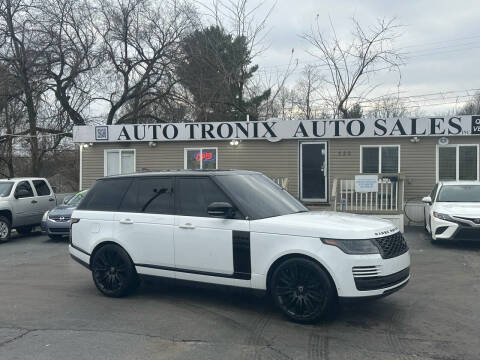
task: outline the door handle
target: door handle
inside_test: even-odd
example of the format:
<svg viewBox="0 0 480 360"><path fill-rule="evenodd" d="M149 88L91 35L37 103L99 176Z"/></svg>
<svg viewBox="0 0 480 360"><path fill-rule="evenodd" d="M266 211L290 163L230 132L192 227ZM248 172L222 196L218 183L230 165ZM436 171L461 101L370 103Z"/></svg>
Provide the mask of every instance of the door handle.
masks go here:
<svg viewBox="0 0 480 360"><path fill-rule="evenodd" d="M180 227L178 228L185 229L193 229L196 227L194 226L190 223L187 223L183 225L178 226Z"/></svg>
<svg viewBox="0 0 480 360"><path fill-rule="evenodd" d="M125 219L118 221L122 224L133 224L134 222L130 219Z"/></svg>
<svg viewBox="0 0 480 360"><path fill-rule="evenodd" d="M54 201L54 199L52 198L50 198L49 201Z"/></svg>
<svg viewBox="0 0 480 360"><path fill-rule="evenodd" d="M34 200L32 200L31 203L34 204L38 203L38 201Z"/></svg>

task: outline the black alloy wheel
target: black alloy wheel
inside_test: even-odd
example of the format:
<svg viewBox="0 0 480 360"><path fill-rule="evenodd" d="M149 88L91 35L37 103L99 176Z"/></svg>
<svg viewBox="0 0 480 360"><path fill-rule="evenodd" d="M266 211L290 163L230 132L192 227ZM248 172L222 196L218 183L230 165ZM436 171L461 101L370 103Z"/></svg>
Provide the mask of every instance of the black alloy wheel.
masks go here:
<svg viewBox="0 0 480 360"><path fill-rule="evenodd" d="M94 253L91 263L92 276L96 286L105 295L111 297L121 297L126 295L134 289L138 283L138 276L128 254L119 246L113 244L109 244L102 247Z"/></svg>
<svg viewBox="0 0 480 360"><path fill-rule="evenodd" d="M303 258L291 258L280 264L273 273L270 290L276 304L288 318L294 321L304 323L313 323L326 316L329 312L333 312L337 299L336 292L330 279L322 267L313 261Z"/></svg>
<svg viewBox="0 0 480 360"><path fill-rule="evenodd" d="M10 239L11 231L11 224L9 220L5 217L4 216L0 216L0 243L8 241Z"/></svg>

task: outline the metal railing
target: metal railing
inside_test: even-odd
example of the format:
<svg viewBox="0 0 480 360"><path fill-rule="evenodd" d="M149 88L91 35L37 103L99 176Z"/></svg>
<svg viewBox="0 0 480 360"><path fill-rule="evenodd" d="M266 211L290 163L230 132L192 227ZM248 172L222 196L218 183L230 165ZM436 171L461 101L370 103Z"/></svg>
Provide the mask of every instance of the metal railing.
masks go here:
<svg viewBox="0 0 480 360"><path fill-rule="evenodd" d="M386 212L395 213L403 211L403 192L404 180L396 176L385 176L379 175L377 192L359 192L355 191L355 179L339 179L335 178L332 185L332 199L334 202L334 210L339 211L365 213L384 213Z"/></svg>

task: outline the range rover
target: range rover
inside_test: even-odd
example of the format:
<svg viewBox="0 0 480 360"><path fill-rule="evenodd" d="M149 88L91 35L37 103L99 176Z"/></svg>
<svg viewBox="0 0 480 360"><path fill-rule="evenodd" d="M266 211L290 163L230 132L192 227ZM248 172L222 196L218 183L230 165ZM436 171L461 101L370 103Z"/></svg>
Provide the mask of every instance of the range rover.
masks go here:
<svg viewBox="0 0 480 360"><path fill-rule="evenodd" d="M360 215L323 211L310 211L300 202L263 174L257 172L233 170L225 171L191 171L185 170L106 177L98 180L72 214L69 251L73 258L91 270L94 283L100 292L107 296L116 297L125 296L135 288L142 276L154 276L264 290L271 294L277 307L291 320L307 323L314 322L328 314L342 298L378 297L388 295L405 285L409 279L410 257L407 244L398 229L389 221Z"/></svg>

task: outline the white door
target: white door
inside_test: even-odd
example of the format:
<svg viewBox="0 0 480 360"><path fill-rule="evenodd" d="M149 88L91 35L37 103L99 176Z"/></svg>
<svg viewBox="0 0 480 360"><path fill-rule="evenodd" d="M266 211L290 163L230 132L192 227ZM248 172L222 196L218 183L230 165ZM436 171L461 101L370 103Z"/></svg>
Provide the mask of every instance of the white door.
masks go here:
<svg viewBox="0 0 480 360"><path fill-rule="evenodd" d="M173 227L174 223L172 189L173 177L145 177L134 180L123 199L118 212L115 213L114 220L117 224L114 228L114 238L122 244L130 255L134 263L138 266L168 270L173 270L174 264Z"/></svg>
<svg viewBox="0 0 480 360"><path fill-rule="evenodd" d="M175 206L176 210L174 234L175 248L175 265L178 272L225 277L248 280L250 279L250 263L249 222L241 218L241 214L237 212L232 219L209 217L207 210L208 205L214 202L231 202L228 198L209 177L177 177L175 185Z"/></svg>
<svg viewBox="0 0 480 360"><path fill-rule="evenodd" d="M18 226L29 225L39 223L41 219L37 221L38 215L38 202L34 195L33 189L30 182L25 180L18 183L14 190L14 197L12 201L12 205L14 216L13 226Z"/></svg>

